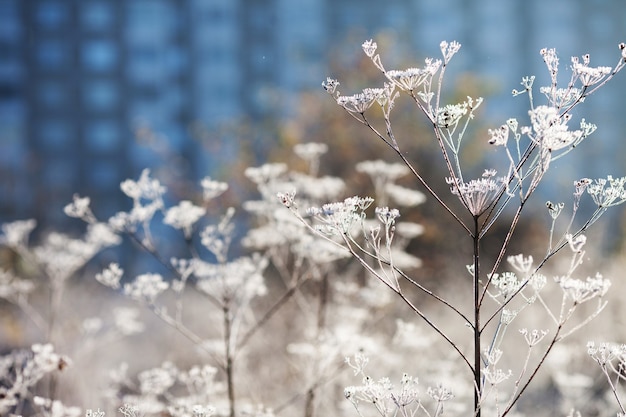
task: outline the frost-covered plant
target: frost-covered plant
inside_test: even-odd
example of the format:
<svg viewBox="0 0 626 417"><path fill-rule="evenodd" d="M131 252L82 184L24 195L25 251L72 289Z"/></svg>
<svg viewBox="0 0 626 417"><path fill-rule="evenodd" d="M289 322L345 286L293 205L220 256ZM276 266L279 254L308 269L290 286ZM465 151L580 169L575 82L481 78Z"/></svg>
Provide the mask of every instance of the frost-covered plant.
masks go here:
<svg viewBox="0 0 626 417"><path fill-rule="evenodd" d="M95 277L99 282L115 290L121 290L124 295L148 308L161 320L178 331L211 359L215 367L211 379L219 369L224 375L228 414L235 416L235 397L234 366L235 358L242 351L241 334L254 328L255 322L248 312L252 301L266 293L263 273L268 264L265 256L258 254L232 259L228 254L234 231L234 209L230 208L216 224L205 225L198 234L200 247L194 245L194 229L198 227L206 213L206 208L185 200L169 208L165 206L164 197L167 189L145 169L138 180L127 180L121 183L121 190L134 201L131 211L116 213L107 223L113 230L129 237L157 259L168 270L169 277L159 272L148 272L137 275L122 285L124 271L117 263L113 263ZM124 401L138 407L142 413L158 413L167 409L171 415L188 415L194 406L205 406L209 404L174 401L171 395L160 398L175 382L175 376L180 376L173 365L168 367L171 372L171 384L163 387L162 392L154 392L154 385L139 384L138 395ZM189 257L172 257L167 261L152 232L157 214L161 214L163 223L181 231L189 249ZM190 282L209 304L208 328L201 332L189 327L184 320L185 306L183 299ZM227 190L226 184L206 178L201 181L204 205ZM96 220L87 205L81 210L72 210L83 198L75 197L74 202L66 207L66 213L90 223ZM156 381L152 376L168 374L155 370L139 374L140 381ZM221 331L215 331L217 323L221 323ZM205 389L201 395L210 395Z"/></svg>
<svg viewBox="0 0 626 417"><path fill-rule="evenodd" d="M50 305L46 312L31 305L27 296L36 288L35 279L19 276L15 271L0 269L0 298L20 307L47 337L49 341L54 342L54 329L56 316L63 298L63 293L66 281L103 249L120 244L120 239L108 225L91 219L87 208L90 200L75 198L75 202L66 209L91 220L84 237L76 238L57 232L48 233L39 245L28 245L29 236L36 226L36 221L31 219L2 224L2 235L0 235L0 244L15 252L31 270L33 276L43 278L50 293Z"/></svg>
<svg viewBox="0 0 626 417"><path fill-rule="evenodd" d="M485 144L501 151L500 167L488 167L479 178L468 178L462 157L468 127L483 99L469 97L460 104L442 104L442 93L446 69L461 45L456 42L441 42L442 59L427 58L422 67L402 70L386 70L374 41L368 40L362 46L365 53L386 79L382 87L365 89L354 95L341 95L338 80L329 78L321 85L343 109L395 152L403 164L450 218L452 223L465 231L472 254L467 270L472 278L472 287L466 296L472 300L471 307L448 301L408 275L393 255L394 239L399 230L400 211L379 200L374 212L379 224L374 225L367 219L375 200L369 197L349 197L342 201L310 207L302 214L292 192L278 192L278 199L315 235L344 248L442 338L465 366L473 389L473 415L479 416L485 411L503 417L511 412L556 344L597 315L605 306L604 297L611 283L600 275L581 279L577 270L584 257L585 232L609 207L624 202L626 197L625 178L581 179L574 183L571 216L557 237L556 222L565 204L547 202L552 223L548 245L537 261L530 255L513 255L509 253L510 244L525 208L554 161L565 156L592 134L596 127L582 119L578 128L572 126L573 110L626 66L626 45L621 43L619 60L615 67L591 67L589 55L571 59L571 78L563 88L558 82L559 60L554 49L542 49L541 54L550 74L550 84L539 89L547 101L537 105L533 92L534 77L523 77L521 91L513 90L513 96L525 94L529 97L528 119L524 121L511 118L499 128L489 130ZM391 116L394 105L402 94L408 96L432 127L447 173L445 180L460 205L434 190L438 188L410 161L394 131ZM520 329L518 339L528 347L526 357L514 371L499 366L505 332L522 312L531 308L543 310L549 319L541 329ZM419 290L445 307L460 327L467 327L472 331L459 336L449 331L425 307L412 302L410 288ZM569 249L571 262L565 273L548 280L540 271L557 253ZM497 223L506 223L508 231L491 257L483 255L483 241ZM381 415L408 415L405 407L388 394L388 403L373 402ZM581 200L587 193L597 208L585 221L575 222ZM561 303L554 307L542 295L547 282L554 282L562 291ZM595 301L596 305L585 319L571 320L579 305ZM396 170L390 169L375 174L375 192ZM372 398L366 386L350 394L349 398ZM382 128L378 127L370 113L383 114ZM513 271L503 271L505 259L511 263ZM410 413L427 412L418 407Z"/></svg>
<svg viewBox="0 0 626 417"><path fill-rule="evenodd" d="M249 405L237 401L236 363L245 363L245 357L255 353L249 342L258 331L295 296L304 327L290 340L273 340L278 347L282 343L293 360L293 365L304 377L304 386L296 391L304 400L305 416L315 416L321 400L319 391L341 368L344 356L354 353L355 346L374 345L371 334L361 334L367 324L368 312L385 304L385 298L373 296L373 287L331 281L346 266L337 264L348 258L350 253L323 239L307 235L305 226L288 214L275 198L276 191L287 187L301 190L302 204L318 204L322 201L338 197L345 191L345 183L339 178L318 175L319 159L327 150L326 145L311 143L296 146L294 152L308 164L308 173L290 171L285 164L269 164L248 168L244 174L257 186L261 199L244 203L243 207L255 218L256 227L251 228L242 239L242 245L253 253L233 259L228 250L233 244L235 225L235 208L230 208L214 223L207 223L207 206L228 188L226 184L207 178L201 181L203 199L201 205L186 199L170 207L166 206L166 188L145 169L138 180L126 180L121 185L122 191L133 200L132 210L115 214L106 223L113 231L129 237L162 264L168 272L145 272L125 280L123 269L114 262L95 276L98 282L123 294L151 310L158 318L181 333L211 360L217 391L205 392L202 402L188 400L183 411L180 400L165 392L175 384L175 372L169 372L171 384L156 393L130 382L123 369L113 375L109 398L116 402L132 404L141 412L150 414L166 412L172 415L189 415L194 405L217 406L217 413L234 416ZM375 171L392 169L395 173L380 184L379 198L394 200L403 192L411 196L408 205L419 205L424 199L423 195L395 184L396 179L408 172L402 165L391 166L381 161L370 161L360 165L359 170L376 178ZM161 247L152 228L160 221L181 231L189 253L187 257L175 256L166 261L167 247ZM206 298L206 330L186 321L186 295L192 289ZM257 306L268 293L265 271L270 263L285 287L264 311ZM75 196L74 201L65 208L66 214L83 220L89 224L99 224L86 198ZM407 222L400 228L404 245L422 232L421 225ZM403 266L418 267L421 260L404 253ZM98 330L100 322L90 322L89 326ZM138 375L140 382L150 372L144 371ZM355 297L360 297L360 306L353 306Z"/></svg>
<svg viewBox="0 0 626 417"><path fill-rule="evenodd" d="M0 357L0 415L7 415L12 411L18 414L25 408L34 394L33 389L43 378L62 370L70 364L70 359L55 352L52 344L33 344L29 350L14 351L10 354ZM45 410L52 408L65 411L56 415L80 415L80 410L76 408L66 409L61 402L38 396L35 396L31 405Z"/></svg>
<svg viewBox="0 0 626 417"><path fill-rule="evenodd" d="M297 299L305 326L302 341L288 344L287 350L294 357L308 384L305 397L305 415L312 416L320 409L321 389L326 382L336 378L344 356L353 354L359 348L377 345L375 332L368 328L375 317L375 312L385 307L390 300L380 295L375 286L359 284L358 275L350 274L349 253L327 239L307 234L305 226L288 213L275 199L278 190L300 190L297 197L289 191L280 197L298 205L319 204L326 199L338 197L344 193L346 186L340 178L318 175L320 159L327 151L327 145L316 143L296 145L293 152L307 162L308 170L307 174L288 170L285 164L269 164L246 170L246 175L256 184L263 200L245 202L244 208L257 217L257 227L250 229L242 241L247 247L265 250L287 288L295 290L301 286ZM367 161L357 165L357 170L371 176L375 171L390 171L386 180L375 183L380 199L391 199L406 190L394 182L408 173L404 167L379 161ZM407 268L420 267L420 259L401 251L405 246L422 232L421 225L405 222L402 228L403 246L395 248ZM424 201L423 193L413 191L410 205L418 205Z"/></svg>
<svg viewBox="0 0 626 417"><path fill-rule="evenodd" d="M618 416L626 416L626 402L624 398L624 391L623 382L626 377L626 345L622 344L608 343L604 342L597 345L595 342L589 342L587 346L587 353L599 366L619 407L619 411Z"/></svg>

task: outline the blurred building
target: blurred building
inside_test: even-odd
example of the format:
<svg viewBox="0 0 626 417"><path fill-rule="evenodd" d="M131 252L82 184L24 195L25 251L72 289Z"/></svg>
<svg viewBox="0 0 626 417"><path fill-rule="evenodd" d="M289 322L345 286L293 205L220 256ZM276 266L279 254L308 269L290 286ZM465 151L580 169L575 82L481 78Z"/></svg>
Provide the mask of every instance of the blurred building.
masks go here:
<svg viewBox="0 0 626 417"><path fill-rule="evenodd" d="M438 54L439 41L456 39L465 44L455 66L495 78L504 92L514 88L522 75L545 72L537 50L544 46L558 47L562 57L592 51L592 63L612 65L618 55L616 46L626 21L626 6L620 1L551 0L479 1L353 0L0 0L0 222L33 216L46 223L64 219L61 209L74 193L91 196L106 213L119 209L119 182L153 165L160 146L180 157L182 171L194 179L211 173L212 163L236 152L236 141L227 141L208 152L190 137L190 127L199 121L209 129L245 117L254 121L270 115L285 115L297 104L297 92L318 87L326 75L328 52L353 32L369 39L381 31L392 32L402 46L397 53L413 50L415 59ZM604 109L618 109L625 83L621 80L612 91L602 95L588 118L614 133L624 130L624 118ZM497 98L492 105L495 115L505 117L502 104ZM350 45L352 52L358 51L360 43ZM589 152L607 152L602 146ZM155 145L150 149L142 141Z"/></svg>

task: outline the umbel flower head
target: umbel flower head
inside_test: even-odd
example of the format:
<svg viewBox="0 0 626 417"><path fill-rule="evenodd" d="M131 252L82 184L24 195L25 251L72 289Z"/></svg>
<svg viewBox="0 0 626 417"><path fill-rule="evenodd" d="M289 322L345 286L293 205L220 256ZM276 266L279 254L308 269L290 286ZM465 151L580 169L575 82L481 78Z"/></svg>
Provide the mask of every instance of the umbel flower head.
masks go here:
<svg viewBox="0 0 626 417"><path fill-rule="evenodd" d="M372 104L385 94L385 90L382 88L365 88L362 92L349 96L340 96L336 98L337 103L348 111L355 113L363 113L370 108Z"/></svg>
<svg viewBox="0 0 626 417"><path fill-rule="evenodd" d="M451 185L451 192L458 196L473 216L479 216L487 210L495 200L505 183L505 179L502 177L494 178L497 171L491 170L486 170L483 174L481 178L472 180L466 183L457 179L449 178L446 179L447 183Z"/></svg>
<svg viewBox="0 0 626 417"><path fill-rule="evenodd" d="M590 55L586 54L582 56L582 61L581 63L578 57L572 57L572 69L574 76L578 78L584 87L591 86L601 81L612 72L612 68L607 66L589 67L590 59Z"/></svg>
<svg viewBox="0 0 626 417"><path fill-rule="evenodd" d="M561 115L557 108L549 106L538 106L529 112L531 122L534 133L530 138L541 147L550 151L557 150L576 145L582 141L586 136L595 130L595 126L586 124L583 119L581 126L584 130L569 131L567 124L571 117L570 114Z"/></svg>
<svg viewBox="0 0 626 417"><path fill-rule="evenodd" d="M321 208L317 207L312 207L307 210L307 214L320 220L322 224L318 226L319 230L327 234L331 235L335 234L340 235L348 233L355 222L361 221L364 217L364 212L374 200L368 196L364 198L355 196L347 198L342 202L337 202L325 204Z"/></svg>
<svg viewBox="0 0 626 417"><path fill-rule="evenodd" d="M437 72L441 66L441 60L435 60L431 58L426 58L424 68L409 68L405 70L390 70L385 72L385 76L400 89L406 91L413 91L418 90L421 86L430 81L430 80Z"/></svg>

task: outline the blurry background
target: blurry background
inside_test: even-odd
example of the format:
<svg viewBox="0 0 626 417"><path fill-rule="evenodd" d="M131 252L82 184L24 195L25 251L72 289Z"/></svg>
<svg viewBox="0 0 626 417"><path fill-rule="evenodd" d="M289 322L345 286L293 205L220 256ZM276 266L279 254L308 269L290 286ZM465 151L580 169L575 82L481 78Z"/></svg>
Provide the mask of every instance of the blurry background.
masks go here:
<svg viewBox="0 0 626 417"><path fill-rule="evenodd" d="M292 142L327 141L355 153L364 139L352 136L350 146L341 145L323 120L305 120L319 126L317 131L297 128L303 119L320 117L314 106L328 106L339 112L319 86L328 75L341 79L341 91L347 95L365 86L349 80L358 77L355 57L361 57L360 43L372 37L385 47L380 52L387 66L419 66L425 56L438 56L440 40L459 40L464 46L453 62L450 80L460 74L475 74L487 88L473 93L489 95L483 116L488 127L500 125L509 116L525 117L526 98L511 99L510 92L524 75L536 74L542 86L547 75L538 50L544 46L558 48L566 83L570 56L591 52L592 65L614 65L619 55L617 44L626 40L626 3L619 0L480 0L469 2L461 0L420 1L416 0L93 0L0 0L0 222L35 216L44 227L67 223L61 209L75 193L90 196L101 219L129 205L119 191L119 181L138 177L142 169L151 166L172 189L210 174L224 181L247 164L258 164L268 159L287 134ZM564 164L566 184L581 176L625 175L624 106L625 76L619 76L607 89L592 97L584 116L600 127L590 142Z"/></svg>

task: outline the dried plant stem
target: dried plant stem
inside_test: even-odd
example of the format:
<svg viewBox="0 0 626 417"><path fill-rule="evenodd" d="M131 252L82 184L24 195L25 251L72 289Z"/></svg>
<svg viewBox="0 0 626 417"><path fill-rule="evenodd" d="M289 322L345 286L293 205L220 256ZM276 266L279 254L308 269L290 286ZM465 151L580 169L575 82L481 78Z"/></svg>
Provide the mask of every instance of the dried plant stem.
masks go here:
<svg viewBox="0 0 626 417"><path fill-rule="evenodd" d="M476 417L481 417L481 412L480 402L482 397L483 384L481 377L482 362L481 353L481 338L482 332L480 318L482 301L480 287L480 236L478 216L474 216L473 253L473 265L474 269L473 286L474 311L473 334L474 359L473 368L475 390L474 397L474 408Z"/></svg>
<svg viewBox="0 0 626 417"><path fill-rule="evenodd" d="M223 306L224 332L225 362L226 381L227 387L227 392L229 407L229 417L235 417L236 413L235 400L234 364L234 352L232 352L231 334L232 330L231 310L228 302L225 302Z"/></svg>

